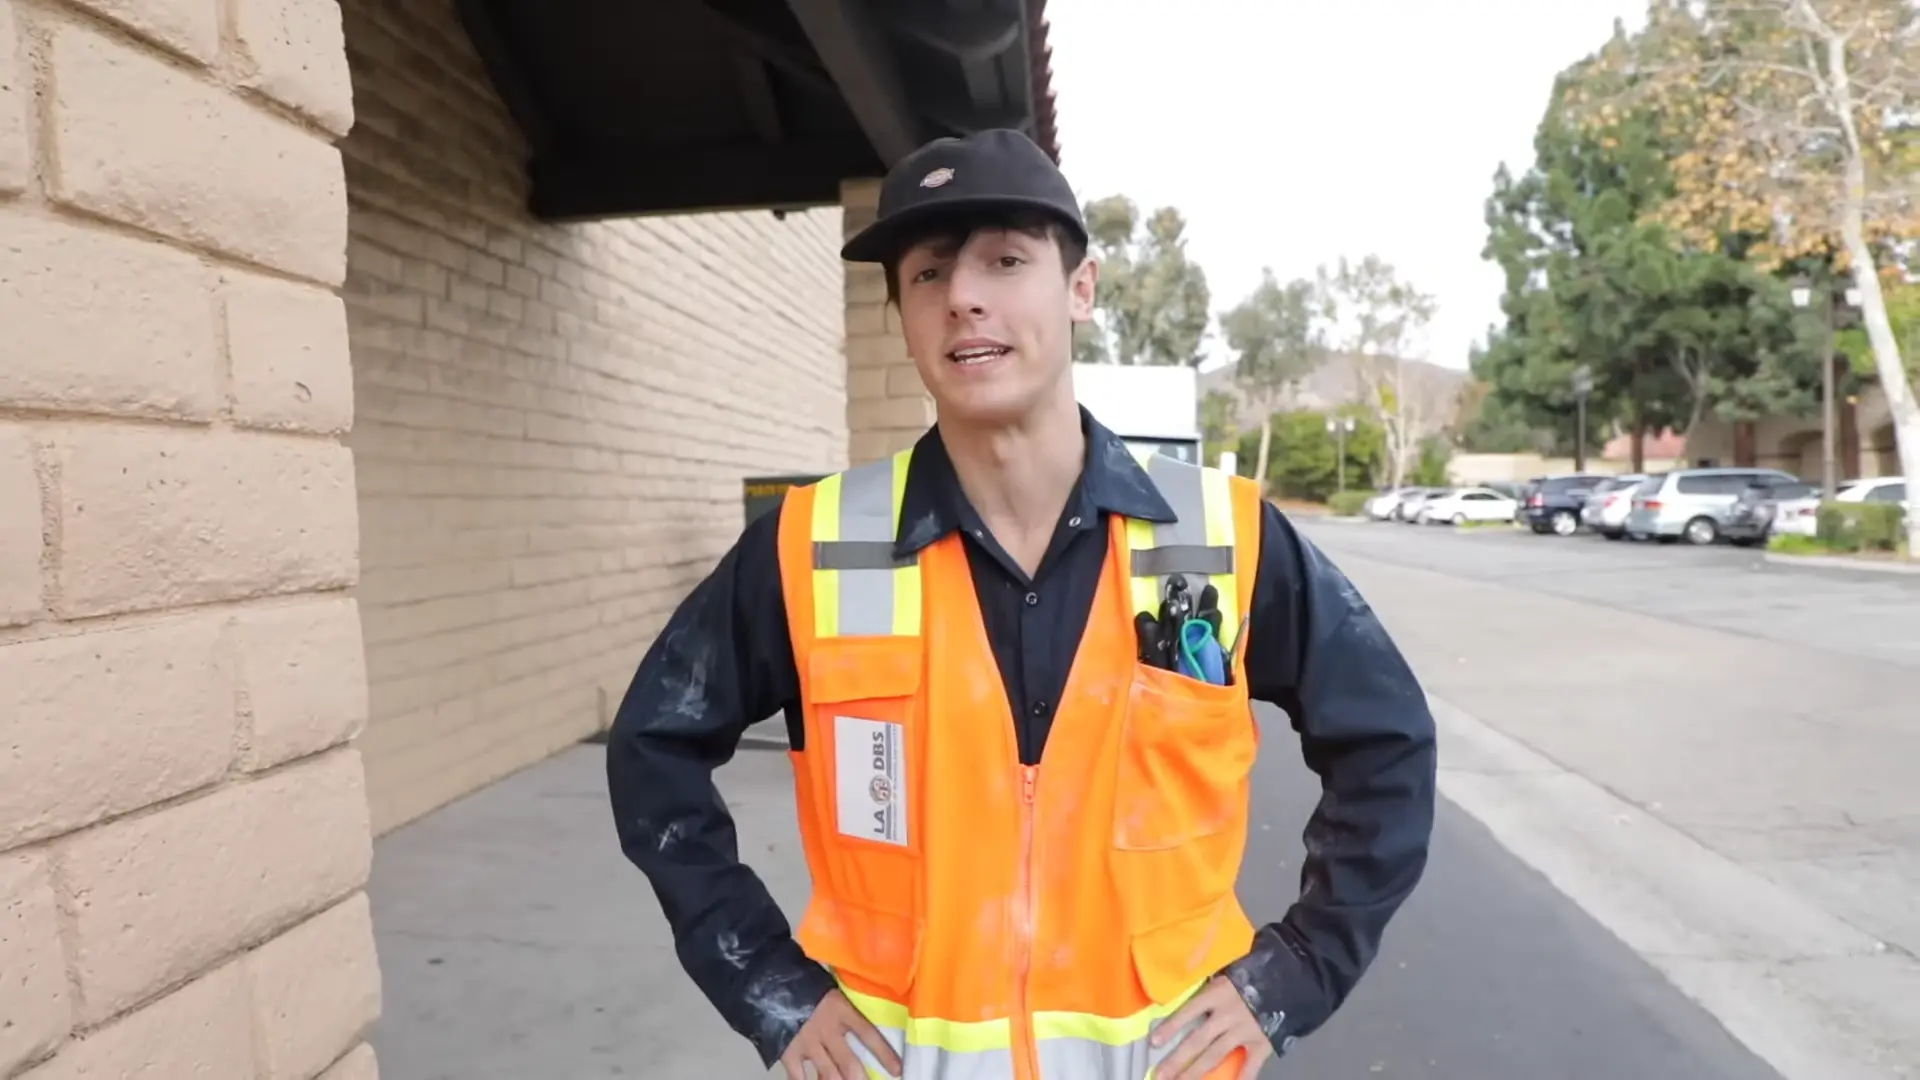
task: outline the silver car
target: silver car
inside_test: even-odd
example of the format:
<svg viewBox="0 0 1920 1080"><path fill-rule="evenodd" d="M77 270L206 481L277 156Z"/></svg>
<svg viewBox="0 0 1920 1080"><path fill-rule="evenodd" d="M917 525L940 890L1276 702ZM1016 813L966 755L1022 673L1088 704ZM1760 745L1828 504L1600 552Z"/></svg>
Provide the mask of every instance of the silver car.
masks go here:
<svg viewBox="0 0 1920 1080"><path fill-rule="evenodd" d="M1611 540L1618 540L1624 535L1626 520L1631 510L1633 490L1648 477L1643 474L1626 474L1602 481L1588 498L1582 509L1581 522L1587 528Z"/></svg>
<svg viewBox="0 0 1920 1080"><path fill-rule="evenodd" d="M1762 480L1794 482L1799 478L1780 470L1744 467L1724 468L1684 469L1650 477L1634 489L1631 509L1625 521L1625 533L1636 539L1652 538L1667 542L1683 538L1698 546L1718 541L1725 513L1750 484Z"/></svg>

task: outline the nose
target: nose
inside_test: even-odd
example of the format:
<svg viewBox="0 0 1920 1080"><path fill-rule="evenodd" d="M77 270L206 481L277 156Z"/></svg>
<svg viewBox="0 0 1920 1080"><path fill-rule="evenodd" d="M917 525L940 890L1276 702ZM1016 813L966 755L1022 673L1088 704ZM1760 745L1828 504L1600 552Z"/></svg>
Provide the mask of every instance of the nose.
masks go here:
<svg viewBox="0 0 1920 1080"><path fill-rule="evenodd" d="M948 276L948 298L949 314L951 319L975 318L985 314L985 304L984 274L969 260L957 260Z"/></svg>

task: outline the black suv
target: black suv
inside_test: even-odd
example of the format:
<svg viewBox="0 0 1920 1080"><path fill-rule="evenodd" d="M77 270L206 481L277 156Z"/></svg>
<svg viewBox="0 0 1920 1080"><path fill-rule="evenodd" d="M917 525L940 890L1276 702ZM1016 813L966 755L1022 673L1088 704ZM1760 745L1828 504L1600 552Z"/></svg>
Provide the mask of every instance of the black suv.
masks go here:
<svg viewBox="0 0 1920 1080"><path fill-rule="evenodd" d="M1597 485L1609 477L1599 474L1572 474L1534 479L1530 484L1521 503L1521 518L1538 534L1573 535L1581 527L1581 512L1588 497Z"/></svg>

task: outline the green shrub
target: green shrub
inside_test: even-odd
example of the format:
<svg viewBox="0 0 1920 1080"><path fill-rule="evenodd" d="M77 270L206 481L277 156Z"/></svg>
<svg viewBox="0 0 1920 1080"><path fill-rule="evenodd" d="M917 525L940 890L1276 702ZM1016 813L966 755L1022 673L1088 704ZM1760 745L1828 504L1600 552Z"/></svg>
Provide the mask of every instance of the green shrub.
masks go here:
<svg viewBox="0 0 1920 1080"><path fill-rule="evenodd" d="M1816 537L1830 550L1841 552L1876 551L1897 551L1903 533L1902 514L1899 504L1883 503L1843 503L1823 502L1816 518Z"/></svg>
<svg viewBox="0 0 1920 1080"><path fill-rule="evenodd" d="M1343 516L1357 516L1363 512L1365 503L1371 496L1370 492L1349 490L1335 493L1328 498L1328 506L1333 514Z"/></svg>

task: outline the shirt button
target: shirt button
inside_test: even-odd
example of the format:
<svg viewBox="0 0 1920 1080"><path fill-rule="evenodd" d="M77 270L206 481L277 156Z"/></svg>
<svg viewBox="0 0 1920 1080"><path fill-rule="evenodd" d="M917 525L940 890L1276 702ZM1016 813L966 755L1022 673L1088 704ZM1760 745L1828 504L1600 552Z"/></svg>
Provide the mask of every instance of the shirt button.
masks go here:
<svg viewBox="0 0 1920 1080"><path fill-rule="evenodd" d="M1045 701L1037 701L1032 704L1030 711L1034 717L1043 717L1047 714L1048 706Z"/></svg>
<svg viewBox="0 0 1920 1080"><path fill-rule="evenodd" d="M1034 592L1028 592L1025 597L1025 604L1030 607L1036 606L1040 601L1038 594Z"/></svg>
<svg viewBox="0 0 1920 1080"><path fill-rule="evenodd" d="M1068 522L1069 527L1078 528L1082 523L1082 518L1078 516L1073 516Z"/></svg>

